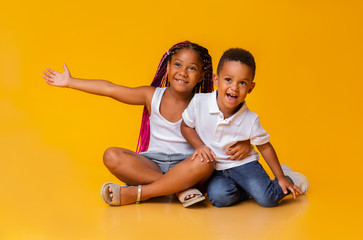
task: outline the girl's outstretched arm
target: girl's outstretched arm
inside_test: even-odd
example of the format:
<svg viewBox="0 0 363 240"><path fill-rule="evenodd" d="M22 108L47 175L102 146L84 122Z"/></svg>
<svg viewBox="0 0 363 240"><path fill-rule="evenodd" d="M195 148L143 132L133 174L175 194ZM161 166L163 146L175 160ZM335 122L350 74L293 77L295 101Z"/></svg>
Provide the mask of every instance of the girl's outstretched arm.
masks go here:
<svg viewBox="0 0 363 240"><path fill-rule="evenodd" d="M47 68L47 71L43 71L44 74L43 77L49 85L53 86L64 87L75 89L89 93L114 98L114 99L127 104L140 105L145 105L149 108L150 104L155 88L150 86L145 86L133 88L123 86L115 84L111 82L104 80L92 80L73 78L70 73L65 63L64 65L64 72L62 73L56 71L49 68Z"/></svg>

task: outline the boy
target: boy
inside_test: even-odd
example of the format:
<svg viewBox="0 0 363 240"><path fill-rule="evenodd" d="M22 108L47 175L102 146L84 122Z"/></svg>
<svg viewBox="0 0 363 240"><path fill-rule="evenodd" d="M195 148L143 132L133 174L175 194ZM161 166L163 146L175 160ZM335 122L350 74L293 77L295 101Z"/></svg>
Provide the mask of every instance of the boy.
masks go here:
<svg viewBox="0 0 363 240"><path fill-rule="evenodd" d="M217 70L217 75L214 75L214 83L218 90L207 94L196 94L183 114L183 121L181 125L181 132L186 139L195 149L193 157L197 155L202 159L209 161L216 160L215 171L210 179L207 189L208 196L214 206L219 207L229 206L245 200L250 196L256 200L259 205L266 207L276 206L290 191L295 199L297 191L300 195L308 190L308 181L304 175L294 172L286 165L280 166L278 159L273 147L269 142L269 135L261 126L258 116L247 108L245 99L255 86L254 78L255 74L255 62L251 53L243 49L235 48L226 51L220 59ZM271 180L258 161L259 156L252 146L249 156L239 161L229 160L226 154L228 148L236 142L249 139L253 146L255 144L277 179Z"/></svg>

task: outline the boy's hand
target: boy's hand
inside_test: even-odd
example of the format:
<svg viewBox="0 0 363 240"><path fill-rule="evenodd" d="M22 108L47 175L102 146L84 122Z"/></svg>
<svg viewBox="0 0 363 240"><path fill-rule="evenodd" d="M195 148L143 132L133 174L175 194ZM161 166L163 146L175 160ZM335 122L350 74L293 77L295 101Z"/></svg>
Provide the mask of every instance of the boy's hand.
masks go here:
<svg viewBox="0 0 363 240"><path fill-rule="evenodd" d="M66 65L66 64L63 65L64 69L64 73L60 73L49 68L46 69L49 71L43 71L43 73L46 74L42 76L46 81L49 85L61 87L67 87L69 82L69 80L71 77L70 73Z"/></svg>
<svg viewBox="0 0 363 240"><path fill-rule="evenodd" d="M195 151L192 156L192 161L198 155L202 162L205 160L207 161L205 162L213 162L215 158L216 157L214 153L210 148L205 145L203 145L195 149Z"/></svg>
<svg viewBox="0 0 363 240"><path fill-rule="evenodd" d="M296 199L296 192L299 192L297 193L302 194L300 188L291 183L291 181L286 177L284 176L280 179L278 179L278 182L284 193L285 194L289 193L288 192L289 189L292 195L293 195L294 199Z"/></svg>
<svg viewBox="0 0 363 240"><path fill-rule="evenodd" d="M251 148L250 141L248 140L244 141L240 141L229 147L227 153L225 154L230 155L232 155L227 159L232 160L241 160L247 157L249 154L251 150Z"/></svg>

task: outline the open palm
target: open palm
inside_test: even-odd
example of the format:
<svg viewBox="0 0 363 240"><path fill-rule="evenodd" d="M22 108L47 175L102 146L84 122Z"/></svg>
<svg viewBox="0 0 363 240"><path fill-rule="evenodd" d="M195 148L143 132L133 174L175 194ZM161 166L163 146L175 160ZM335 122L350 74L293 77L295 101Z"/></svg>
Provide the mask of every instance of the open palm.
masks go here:
<svg viewBox="0 0 363 240"><path fill-rule="evenodd" d="M49 85L55 86L64 87L68 86L69 78L70 80L71 76L66 64L63 65L64 68L64 72L61 73L53 70L49 68L47 68L47 71L43 71L44 74L43 77Z"/></svg>

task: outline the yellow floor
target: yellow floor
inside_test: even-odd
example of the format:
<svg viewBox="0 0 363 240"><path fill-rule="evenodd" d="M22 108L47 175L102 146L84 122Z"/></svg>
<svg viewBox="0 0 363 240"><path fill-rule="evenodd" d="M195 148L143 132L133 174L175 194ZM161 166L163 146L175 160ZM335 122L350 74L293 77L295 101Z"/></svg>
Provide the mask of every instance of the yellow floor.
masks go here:
<svg viewBox="0 0 363 240"><path fill-rule="evenodd" d="M3 154L14 157L2 161L2 169L6 169L1 175L1 188L3 192L0 202L1 212L1 226L0 239L139 239L304 239L361 239L363 235L359 230L362 220L360 206L361 198L336 196L342 199L334 199L334 187L325 182L311 171L306 173L310 180L311 187L307 195L302 196L295 200L288 198L279 206L274 208L261 208L252 200L232 207L224 208L215 208L207 201L192 208L183 208L176 198L169 196L155 199L136 205L117 207L110 207L103 203L99 194L100 186L107 181L116 181L97 160L88 163L95 168L76 163L66 153L41 143L39 137L29 132L27 136L23 133L2 138ZM19 147L18 151L13 148L15 144Z"/></svg>

